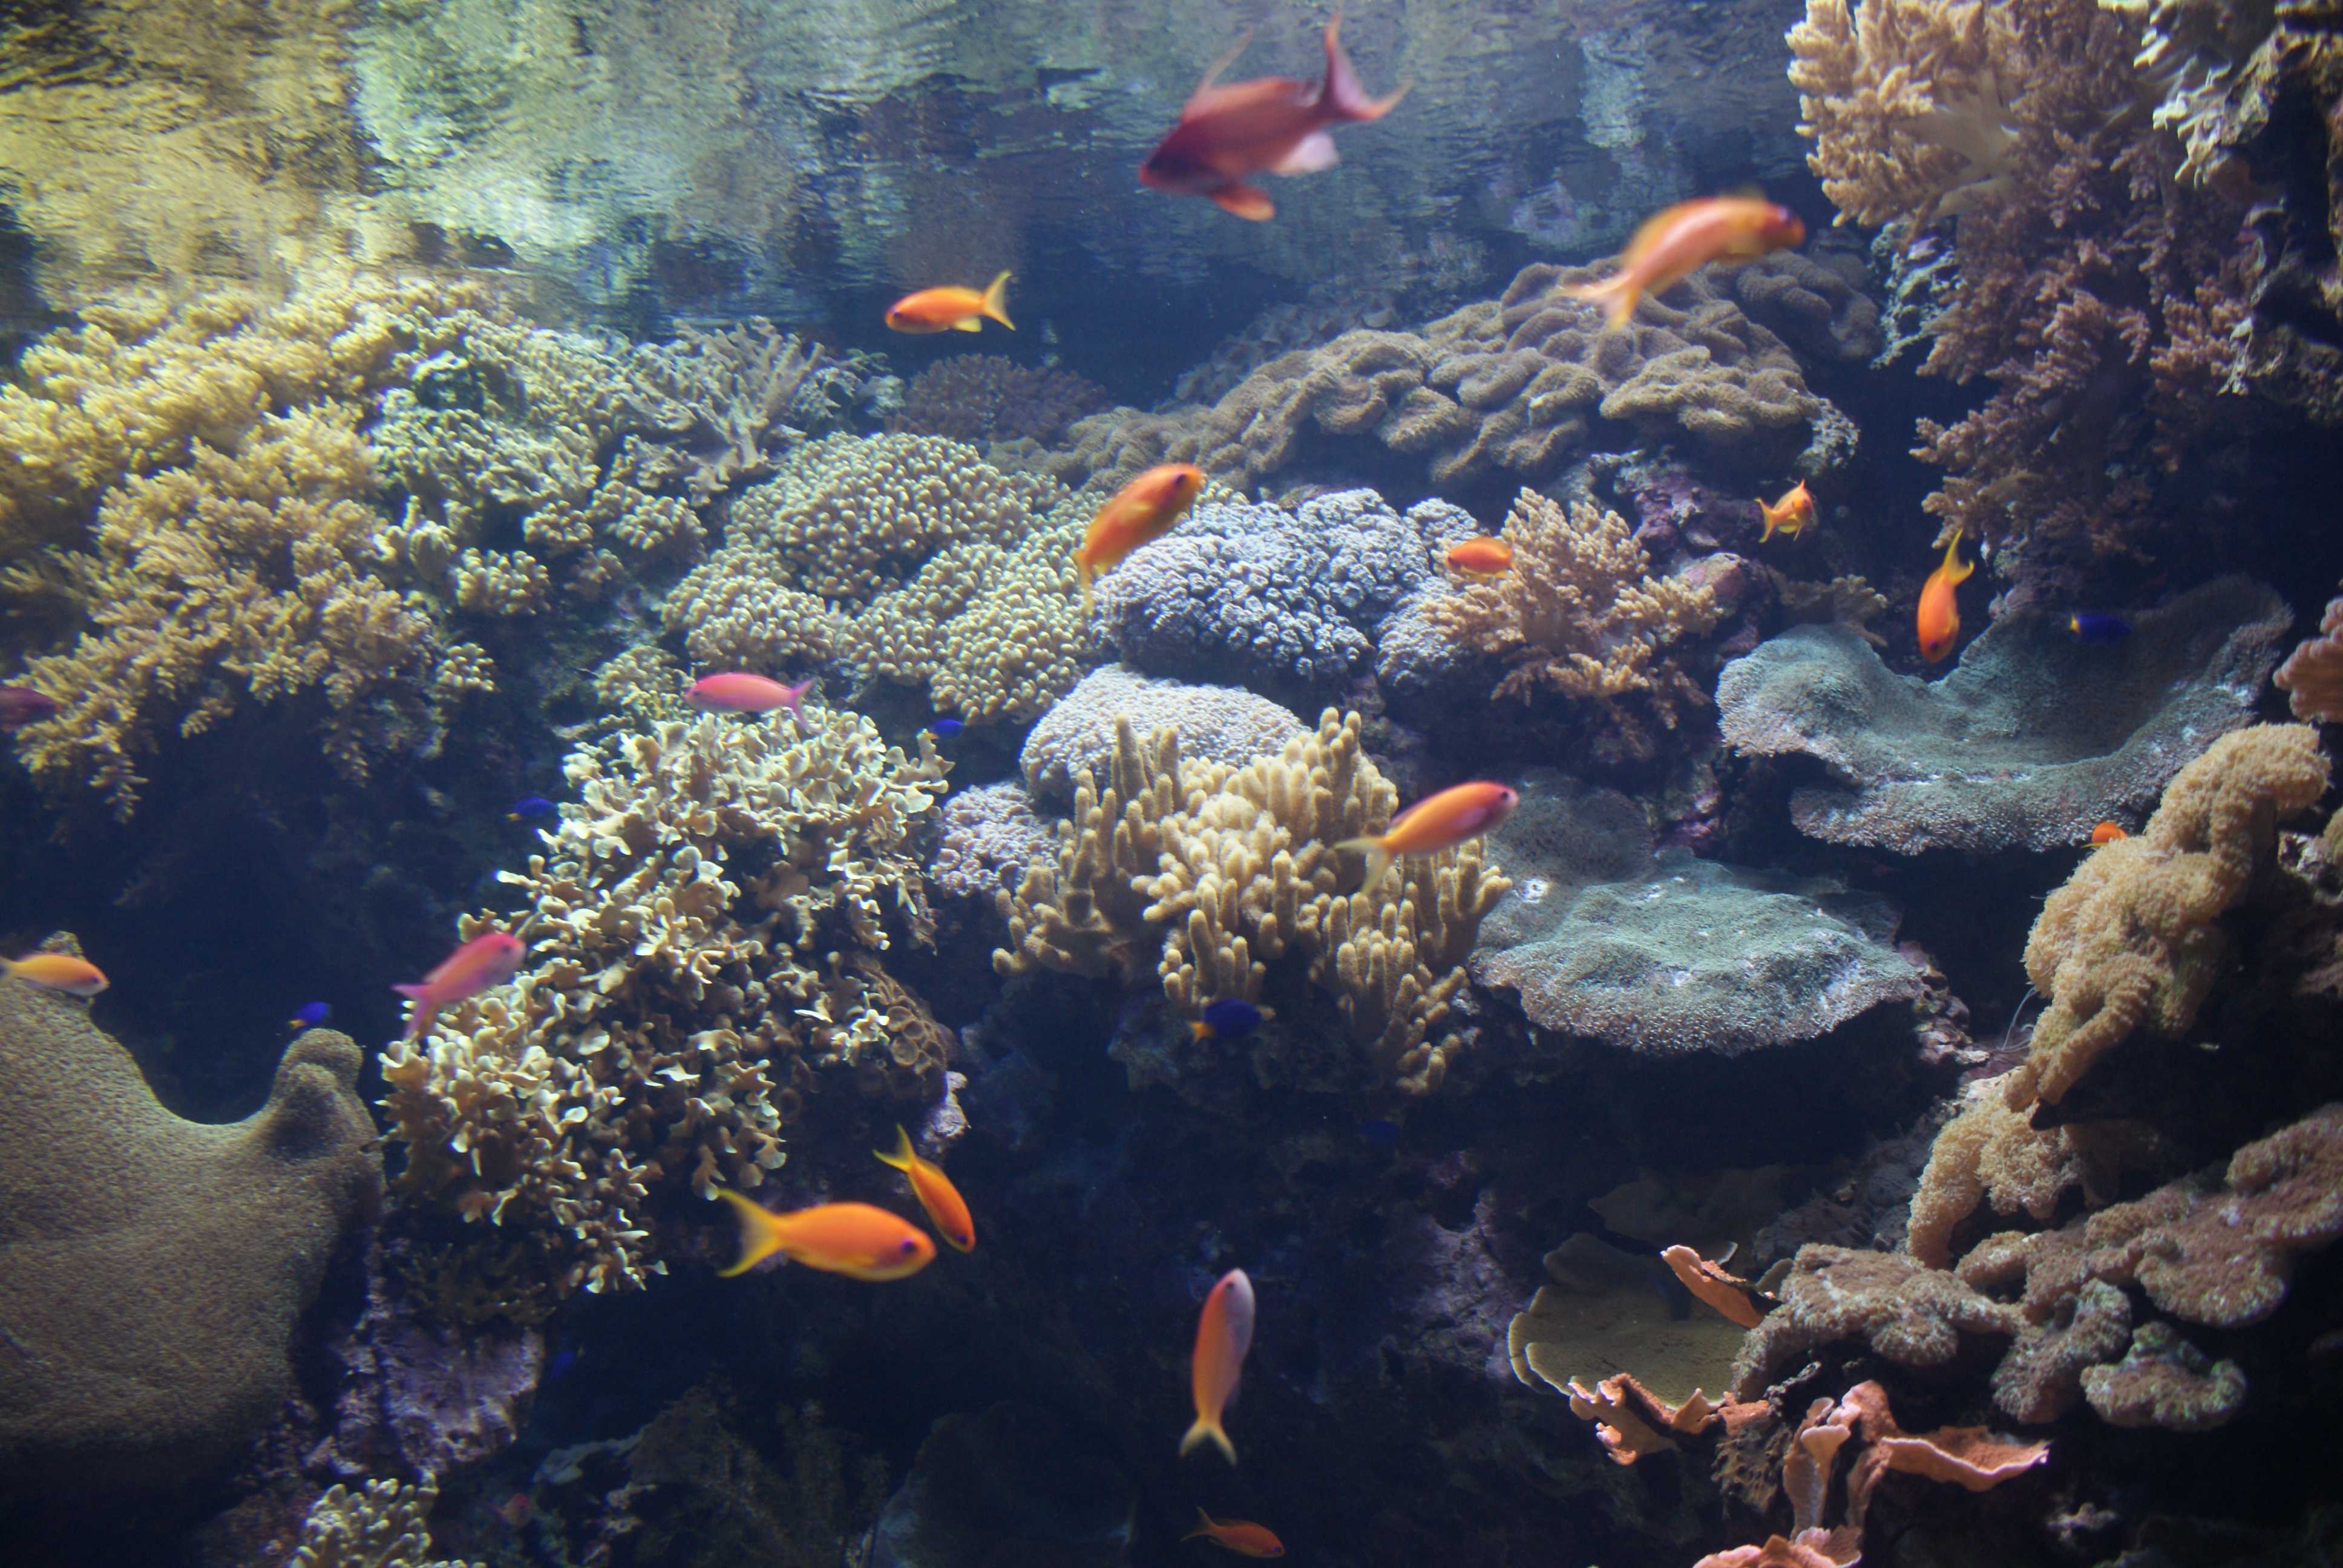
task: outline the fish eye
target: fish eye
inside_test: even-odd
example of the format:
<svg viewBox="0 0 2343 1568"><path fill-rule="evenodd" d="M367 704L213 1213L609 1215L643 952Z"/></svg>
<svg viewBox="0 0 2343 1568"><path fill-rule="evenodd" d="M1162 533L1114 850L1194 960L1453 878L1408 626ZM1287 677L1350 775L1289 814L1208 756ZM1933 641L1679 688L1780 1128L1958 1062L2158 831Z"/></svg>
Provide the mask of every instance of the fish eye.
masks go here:
<svg viewBox="0 0 2343 1568"><path fill-rule="evenodd" d="M907 1237L900 1243L900 1251L907 1255L917 1251L917 1241L915 1238Z"/></svg>

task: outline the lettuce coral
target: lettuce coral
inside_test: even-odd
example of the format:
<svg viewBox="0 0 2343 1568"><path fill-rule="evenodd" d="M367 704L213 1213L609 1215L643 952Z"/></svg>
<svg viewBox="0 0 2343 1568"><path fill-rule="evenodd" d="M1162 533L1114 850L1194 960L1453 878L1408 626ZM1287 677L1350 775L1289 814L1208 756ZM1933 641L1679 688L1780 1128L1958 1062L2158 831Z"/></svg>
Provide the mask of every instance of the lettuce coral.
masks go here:
<svg viewBox="0 0 2343 1568"><path fill-rule="evenodd" d="M516 983L444 1011L422 1037L387 1050L383 1069L394 1135L408 1150L403 1188L458 1214L518 1233L558 1291L628 1289L659 1271L651 1225L658 1202L685 1190L706 1197L716 1183L752 1191L785 1160L784 1130L816 1095L842 1083L882 1098L934 1093L950 1040L880 963L892 940L929 941L932 929L914 836L935 811L948 768L923 735L917 758L885 744L866 719L820 714L809 735L707 715L574 752L566 769L578 795L525 872L503 874L530 900L518 930L530 955Z"/></svg>

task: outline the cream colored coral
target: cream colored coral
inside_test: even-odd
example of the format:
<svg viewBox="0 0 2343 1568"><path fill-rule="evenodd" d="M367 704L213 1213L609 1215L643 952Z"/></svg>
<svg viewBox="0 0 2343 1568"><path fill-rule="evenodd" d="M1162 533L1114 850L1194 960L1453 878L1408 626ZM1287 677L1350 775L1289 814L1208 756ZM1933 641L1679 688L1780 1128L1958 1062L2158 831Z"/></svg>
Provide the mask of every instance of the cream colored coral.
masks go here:
<svg viewBox="0 0 2343 1568"><path fill-rule="evenodd" d="M1721 612L1706 588L1651 575L1650 563L1621 517L1583 500L1570 508L1526 489L1519 493L1501 533L1514 553L1506 573L1476 580L1428 604L1429 618L1446 636L1502 658L1513 668L1497 690L1525 699L1541 689L1580 699L1612 699L1634 693L1697 701L1704 697L1664 654L1670 643L1710 630ZM1664 700L1659 709L1673 723L1673 710Z"/></svg>
<svg viewBox="0 0 2343 1568"><path fill-rule="evenodd" d="M684 1185L704 1196L718 1183L752 1191L783 1159L782 1131L820 1075L837 1071L877 1092L934 1091L945 1046L918 1024L916 1003L875 964L895 937L932 935L914 833L941 797L947 767L923 735L917 759L886 744L867 719L819 713L811 733L707 716L574 752L566 769L577 796L525 872L502 877L527 893L528 964L513 983L443 1012L418 1038L389 1048L383 1067L393 1133L409 1151L405 1186L471 1219L521 1232L558 1291L632 1288L659 1271L647 1215L659 1193Z"/></svg>
<svg viewBox="0 0 2343 1568"><path fill-rule="evenodd" d="M339 1483L329 1488L310 1506L286 1568L470 1568L456 1560L426 1560L432 1545L427 1523L439 1490L434 1478L427 1474L413 1484L389 1478L369 1481L356 1493Z"/></svg>

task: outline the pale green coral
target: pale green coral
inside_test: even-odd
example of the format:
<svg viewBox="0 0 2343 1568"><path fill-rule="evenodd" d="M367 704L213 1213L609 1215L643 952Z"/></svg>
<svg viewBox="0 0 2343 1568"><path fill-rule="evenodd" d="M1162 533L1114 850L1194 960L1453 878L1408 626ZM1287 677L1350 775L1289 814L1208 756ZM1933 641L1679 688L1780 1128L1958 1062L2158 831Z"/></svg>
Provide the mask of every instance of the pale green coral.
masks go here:
<svg viewBox="0 0 2343 1568"><path fill-rule="evenodd" d="M414 1484L388 1479L371 1481L356 1493L337 1483L314 1503L302 1523L298 1541L285 1568L472 1568L460 1561L432 1559L428 1518L438 1493L436 1480L427 1475Z"/></svg>

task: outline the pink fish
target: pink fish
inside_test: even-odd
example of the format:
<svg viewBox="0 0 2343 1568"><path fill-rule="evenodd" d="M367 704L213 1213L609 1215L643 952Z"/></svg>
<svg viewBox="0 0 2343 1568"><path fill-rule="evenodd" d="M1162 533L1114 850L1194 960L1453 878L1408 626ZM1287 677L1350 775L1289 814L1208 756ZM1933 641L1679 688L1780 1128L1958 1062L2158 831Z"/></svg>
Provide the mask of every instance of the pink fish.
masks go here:
<svg viewBox="0 0 2343 1568"><path fill-rule="evenodd" d="M1254 1294L1248 1276L1241 1268L1224 1274L1209 1292L1201 1314L1192 1361L1192 1388L1197 1417L1178 1447L1182 1456L1208 1442L1219 1449L1232 1465L1236 1461L1235 1452L1222 1427L1227 1407L1234 1398L1252 1336L1255 1314Z"/></svg>
<svg viewBox="0 0 2343 1568"><path fill-rule="evenodd" d="M416 1004L405 1035L407 1040L416 1039L438 1009L468 999L511 980L518 969L525 950L523 942L509 933L490 930L466 941L419 982L395 985L392 989Z"/></svg>
<svg viewBox="0 0 2343 1568"><path fill-rule="evenodd" d="M789 710L801 734L809 730L799 705L813 683L812 677L792 687L762 676L742 672L722 672L701 677L687 690L687 699L693 706L710 711L764 714L781 708Z"/></svg>

